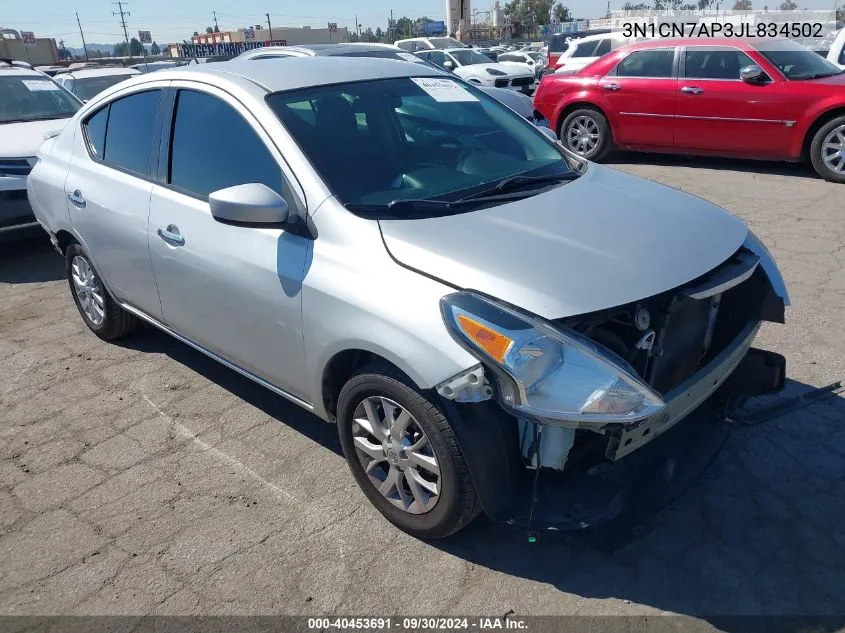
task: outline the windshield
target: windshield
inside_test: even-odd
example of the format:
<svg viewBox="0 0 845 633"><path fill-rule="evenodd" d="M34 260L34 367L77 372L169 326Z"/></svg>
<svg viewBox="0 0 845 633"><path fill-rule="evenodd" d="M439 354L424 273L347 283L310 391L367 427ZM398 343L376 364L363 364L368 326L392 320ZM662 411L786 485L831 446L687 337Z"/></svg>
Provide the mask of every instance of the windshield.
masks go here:
<svg viewBox="0 0 845 633"><path fill-rule="evenodd" d="M528 56L532 58L535 62L540 62L545 61L546 57L541 54L536 52L527 52Z"/></svg>
<svg viewBox="0 0 845 633"><path fill-rule="evenodd" d="M12 75L10 76L0 76L0 124L14 122L70 118L80 107L80 103L51 80L43 76L33 75Z"/></svg>
<svg viewBox="0 0 845 633"><path fill-rule="evenodd" d="M490 58L472 49L465 49L463 50L450 50L449 53L462 66L481 64L487 64L491 63Z"/></svg>
<svg viewBox="0 0 845 633"><path fill-rule="evenodd" d="M323 179L340 201L348 206L384 207L395 200L425 200L456 201L489 188L490 184L514 175L543 176L570 173L558 150L528 123L514 112L483 93L451 79L437 78L401 78L308 88L269 95L267 101ZM384 216L396 217L385 209Z"/></svg>
<svg viewBox="0 0 845 633"><path fill-rule="evenodd" d="M447 37L435 37L428 40L433 47L439 49L446 49L456 47L464 47L465 45L459 41L453 38Z"/></svg>
<svg viewBox="0 0 845 633"><path fill-rule="evenodd" d="M85 101L89 100L104 90L135 75L134 73L78 78L74 79L74 91L78 97Z"/></svg>
<svg viewBox="0 0 845 633"><path fill-rule="evenodd" d="M771 63L775 66L790 80L803 80L819 78L838 74L842 71L836 66L816 53L790 40L772 40L767 42L756 44L755 48Z"/></svg>

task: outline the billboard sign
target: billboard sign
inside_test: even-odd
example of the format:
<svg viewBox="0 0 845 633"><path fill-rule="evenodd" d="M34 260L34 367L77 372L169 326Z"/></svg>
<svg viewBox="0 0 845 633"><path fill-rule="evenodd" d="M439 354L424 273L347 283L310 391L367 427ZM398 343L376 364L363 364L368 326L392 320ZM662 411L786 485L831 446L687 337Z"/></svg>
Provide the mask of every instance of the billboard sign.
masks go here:
<svg viewBox="0 0 845 633"><path fill-rule="evenodd" d="M21 37L25 46L31 47L36 45L36 42L34 32L21 31Z"/></svg>
<svg viewBox="0 0 845 633"><path fill-rule="evenodd" d="M427 21L422 24L422 31L423 35L434 35L442 33L446 31L446 25L444 21Z"/></svg>
<svg viewBox="0 0 845 633"><path fill-rule="evenodd" d="M244 29L244 39L248 41L254 41L255 39L255 31L253 28L249 27Z"/></svg>
<svg viewBox="0 0 845 633"><path fill-rule="evenodd" d="M256 41L234 42L222 42L210 44L182 44L178 45L179 51L179 56L183 58L196 58L220 56L234 57L246 51L271 45L278 46L283 46L287 45L286 40L275 40L271 42Z"/></svg>
<svg viewBox="0 0 845 633"><path fill-rule="evenodd" d="M329 32L334 33L332 32L337 32L338 28L338 27L337 23L328 22L328 28Z"/></svg>
<svg viewBox="0 0 845 633"><path fill-rule="evenodd" d="M138 31L139 37L139 42L143 44L151 44L152 42L151 31L146 31L140 30Z"/></svg>

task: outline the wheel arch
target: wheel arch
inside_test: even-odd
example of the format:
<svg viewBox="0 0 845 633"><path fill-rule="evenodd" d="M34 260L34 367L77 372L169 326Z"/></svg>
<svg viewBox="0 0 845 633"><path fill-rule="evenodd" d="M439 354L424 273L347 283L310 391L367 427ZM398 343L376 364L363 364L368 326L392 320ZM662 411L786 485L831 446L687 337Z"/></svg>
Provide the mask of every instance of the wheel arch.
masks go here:
<svg viewBox="0 0 845 633"><path fill-rule="evenodd" d="M817 115L808 128L803 138L800 153L800 160L805 161L809 160L810 156L810 150L814 136L822 127L832 120L840 116L845 116L845 106L835 106Z"/></svg>
<svg viewBox="0 0 845 633"><path fill-rule="evenodd" d="M562 130L562 126L567 116L578 109L588 109L596 111L604 117L608 124L608 128L610 132L612 141L614 134L613 127L606 111L600 106L591 101L583 100L579 100L567 104L559 113L555 125L555 130L560 137Z"/></svg>

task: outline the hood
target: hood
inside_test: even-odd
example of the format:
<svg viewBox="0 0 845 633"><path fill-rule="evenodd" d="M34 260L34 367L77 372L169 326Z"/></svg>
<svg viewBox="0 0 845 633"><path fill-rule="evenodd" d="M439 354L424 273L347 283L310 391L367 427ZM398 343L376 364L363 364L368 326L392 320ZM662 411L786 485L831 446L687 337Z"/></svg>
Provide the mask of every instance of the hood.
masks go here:
<svg viewBox="0 0 845 633"><path fill-rule="evenodd" d="M415 220L381 220L380 224L386 248L399 263L463 289L478 290L550 320L610 308L640 300L685 284L718 266L740 248L748 233L745 223L717 206L686 193L605 167L592 164L583 177L524 200L453 216Z"/></svg>
<svg viewBox="0 0 845 633"><path fill-rule="evenodd" d="M42 120L36 121L0 124L0 157L6 158L27 157L35 156L38 148L45 140L44 135L49 132L63 129L71 118L62 119Z"/></svg>
<svg viewBox="0 0 845 633"><path fill-rule="evenodd" d="M498 62L490 65L493 67L504 72L507 72L512 75L517 74L529 74L533 75L533 68L524 63L507 61L505 62Z"/></svg>

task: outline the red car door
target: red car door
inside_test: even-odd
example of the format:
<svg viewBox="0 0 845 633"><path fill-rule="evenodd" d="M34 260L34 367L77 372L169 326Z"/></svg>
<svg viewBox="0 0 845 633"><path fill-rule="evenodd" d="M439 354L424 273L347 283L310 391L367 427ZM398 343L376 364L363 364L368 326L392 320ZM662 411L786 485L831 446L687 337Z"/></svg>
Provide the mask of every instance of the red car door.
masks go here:
<svg viewBox="0 0 845 633"><path fill-rule="evenodd" d="M785 132L785 105L783 83L779 77L768 77L766 81L748 83L740 79L740 68L759 63L737 48L722 46L690 46L682 50L675 127L675 145L677 149L736 155L747 155L759 158L783 158L787 156L787 136Z"/></svg>
<svg viewBox="0 0 845 633"><path fill-rule="evenodd" d="M603 96L602 100L610 120L615 142L619 147L671 148L673 144L674 122L678 87L676 53L676 47L635 50L621 60L614 69L599 81L597 90Z"/></svg>

